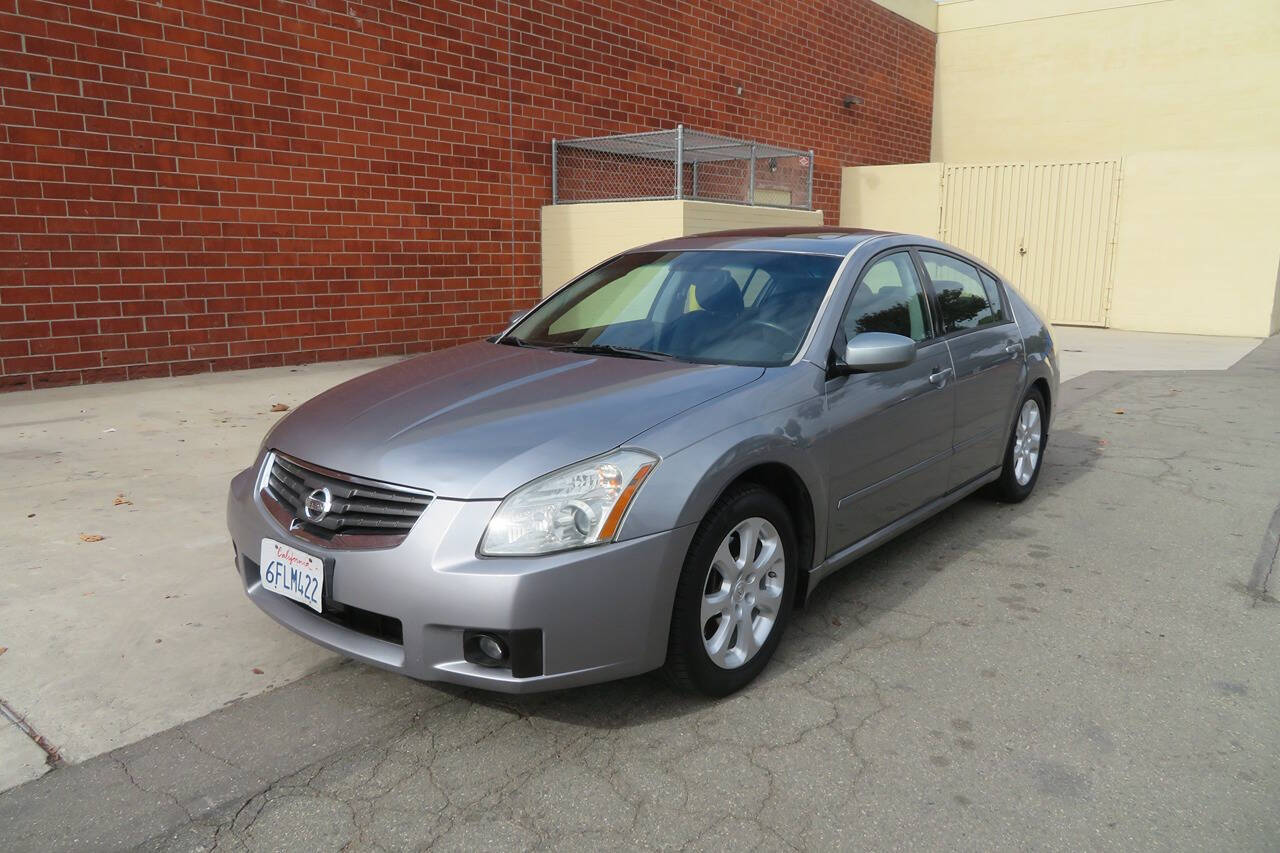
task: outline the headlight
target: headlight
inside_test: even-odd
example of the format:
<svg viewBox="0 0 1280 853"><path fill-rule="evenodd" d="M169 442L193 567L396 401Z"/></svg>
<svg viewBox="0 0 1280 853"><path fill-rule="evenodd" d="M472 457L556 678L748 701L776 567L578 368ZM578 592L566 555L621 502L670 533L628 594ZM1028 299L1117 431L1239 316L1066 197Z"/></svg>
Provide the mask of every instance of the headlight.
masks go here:
<svg viewBox="0 0 1280 853"><path fill-rule="evenodd" d="M657 463L657 457L640 451L622 450L572 465L524 485L505 498L487 527L480 552L489 556L536 555L607 542L613 539L629 504L643 481Z"/></svg>

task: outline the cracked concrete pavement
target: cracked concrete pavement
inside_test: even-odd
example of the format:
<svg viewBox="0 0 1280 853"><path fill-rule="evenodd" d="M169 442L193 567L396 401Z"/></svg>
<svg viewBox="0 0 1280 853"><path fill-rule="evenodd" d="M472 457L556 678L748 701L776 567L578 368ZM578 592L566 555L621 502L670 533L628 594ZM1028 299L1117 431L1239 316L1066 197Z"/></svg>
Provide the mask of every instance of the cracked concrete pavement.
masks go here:
<svg viewBox="0 0 1280 853"><path fill-rule="evenodd" d="M1272 339L1227 372L1091 374L1067 382L1038 491L1022 506L967 500L824 582L793 621L777 657L756 685L713 703L673 693L654 677L531 697L508 697L413 682L332 658L310 675L0 794L0 847L7 850L408 849L540 848L948 849L1274 849L1280 845L1280 670L1273 662L1280 612L1271 577L1280 504L1280 337Z"/></svg>

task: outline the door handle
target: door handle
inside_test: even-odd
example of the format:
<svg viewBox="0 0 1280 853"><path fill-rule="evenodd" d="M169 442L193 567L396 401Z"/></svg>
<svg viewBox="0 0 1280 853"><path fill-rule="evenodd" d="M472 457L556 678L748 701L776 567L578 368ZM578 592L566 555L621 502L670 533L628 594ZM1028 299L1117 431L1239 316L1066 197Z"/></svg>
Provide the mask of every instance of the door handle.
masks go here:
<svg viewBox="0 0 1280 853"><path fill-rule="evenodd" d="M1023 352L1024 346L1022 342L1018 341L1010 341L1005 347L1005 352L1010 355L1015 357Z"/></svg>
<svg viewBox="0 0 1280 853"><path fill-rule="evenodd" d="M948 378L952 375L953 371L952 367L944 367L929 375L929 381L940 388L944 386Z"/></svg>

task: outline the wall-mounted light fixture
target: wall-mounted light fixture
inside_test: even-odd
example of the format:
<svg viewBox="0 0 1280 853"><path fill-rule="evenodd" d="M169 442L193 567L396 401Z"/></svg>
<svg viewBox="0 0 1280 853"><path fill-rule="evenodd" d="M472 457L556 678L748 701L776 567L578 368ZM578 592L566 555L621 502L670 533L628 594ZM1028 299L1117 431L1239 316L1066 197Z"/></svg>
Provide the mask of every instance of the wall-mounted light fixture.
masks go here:
<svg viewBox="0 0 1280 853"><path fill-rule="evenodd" d="M845 109L849 109L855 106L864 104L863 98L852 94L844 95L843 106Z"/></svg>
<svg viewBox="0 0 1280 853"><path fill-rule="evenodd" d="M769 158L768 165L768 169L770 173L774 173L778 170L778 166L777 157Z"/></svg>

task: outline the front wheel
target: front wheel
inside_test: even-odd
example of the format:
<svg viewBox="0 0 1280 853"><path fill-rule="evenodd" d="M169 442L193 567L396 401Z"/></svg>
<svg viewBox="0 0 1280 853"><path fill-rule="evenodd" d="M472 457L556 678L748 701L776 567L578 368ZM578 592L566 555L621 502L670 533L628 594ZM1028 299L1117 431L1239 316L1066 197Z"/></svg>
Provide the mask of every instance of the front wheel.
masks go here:
<svg viewBox="0 0 1280 853"><path fill-rule="evenodd" d="M799 565L795 531L787 509L779 498L761 486L750 485L730 491L715 504L694 535L677 587L664 674L678 687L716 697L733 693L754 679L764 668L776 648L789 617Z"/></svg>
<svg viewBox="0 0 1280 853"><path fill-rule="evenodd" d="M1047 407L1043 396L1039 389L1033 388L1024 396L1010 436L1000 477L993 485L996 497L1008 502L1019 502L1026 499L1034 488L1039 476L1047 434Z"/></svg>

